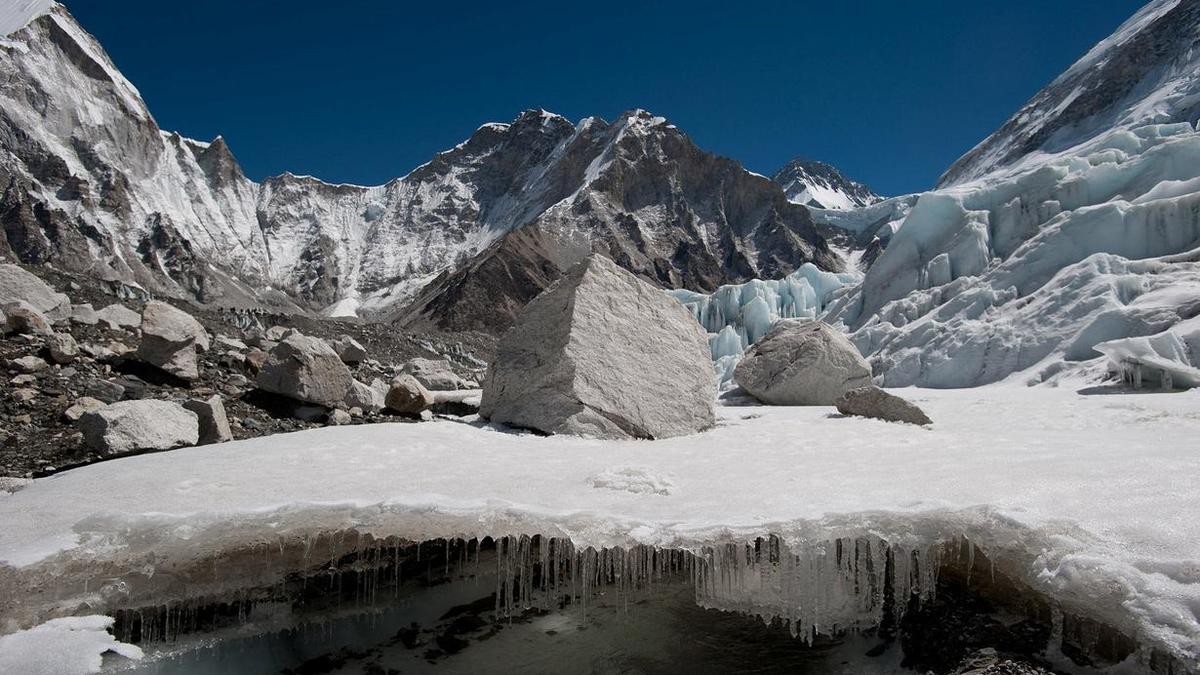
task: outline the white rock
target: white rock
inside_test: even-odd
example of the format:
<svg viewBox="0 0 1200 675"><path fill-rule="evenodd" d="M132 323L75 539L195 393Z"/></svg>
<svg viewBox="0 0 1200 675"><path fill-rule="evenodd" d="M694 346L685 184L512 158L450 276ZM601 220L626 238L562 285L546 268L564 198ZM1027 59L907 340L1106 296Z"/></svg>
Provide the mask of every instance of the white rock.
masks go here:
<svg viewBox="0 0 1200 675"><path fill-rule="evenodd" d="M74 323L82 325L96 325L100 322L98 313L91 304L73 304L70 320Z"/></svg>
<svg viewBox="0 0 1200 675"><path fill-rule="evenodd" d="M83 433L85 441L90 448L105 455L117 455L146 450L164 450L196 444L199 438L199 426L196 414L175 403L148 399L114 403L98 410L84 414L80 420L80 428Z"/></svg>
<svg viewBox="0 0 1200 675"><path fill-rule="evenodd" d="M735 370L734 379L737 385L760 401L772 405L834 405L838 398L848 391L871 384L871 368L857 349L845 336L820 320L782 320L747 352Z"/></svg>
<svg viewBox="0 0 1200 675"><path fill-rule="evenodd" d="M635 277L603 256L593 255L578 264L524 308L513 327L501 339L484 384L480 415L495 422L552 433L566 433L606 438L661 438L697 432L713 426L716 385L706 333L685 309L659 289Z"/></svg>

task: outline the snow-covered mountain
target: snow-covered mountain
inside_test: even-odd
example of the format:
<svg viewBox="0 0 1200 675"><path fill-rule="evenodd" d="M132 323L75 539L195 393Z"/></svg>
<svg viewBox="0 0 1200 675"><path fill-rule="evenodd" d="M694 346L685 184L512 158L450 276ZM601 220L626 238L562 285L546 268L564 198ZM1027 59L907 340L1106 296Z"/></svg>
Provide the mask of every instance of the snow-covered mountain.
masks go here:
<svg viewBox="0 0 1200 675"><path fill-rule="evenodd" d="M834 301L826 318L844 323L885 384L945 387L974 386L1016 376L1027 382L1053 381L1067 373L1103 368L1102 354L1113 355L1135 379L1176 384L1200 376L1200 333L1189 319L1200 314L1200 135L1195 128L1200 89L1196 60L1200 42L1200 2L1167 0L1151 3L1032 99L1010 122L950 168L941 189L920 195L901 221L889 221L890 241L865 274L862 284ZM865 209L847 214L851 223L877 222Z"/></svg>
<svg viewBox="0 0 1200 675"><path fill-rule="evenodd" d="M849 179L835 167L822 162L797 158L790 161L771 178L782 187L789 200L795 203L821 209L838 210L869 206L884 199L864 184Z"/></svg>
<svg viewBox="0 0 1200 675"><path fill-rule="evenodd" d="M53 261L57 265L217 304L267 304L378 318L409 318L438 326L496 329L564 267L588 250L602 250L625 267L665 286L710 289L721 283L785 274L808 261L830 270L843 266L812 227L807 211L787 201L779 187L730 161L701 151L673 124L640 110L630 111L611 123L590 117L577 124L542 110L529 110L507 124L484 124L470 138L403 177L378 186L337 185L289 173L256 183L245 176L223 138L205 143L160 130L135 88L61 5L56 5L0 42L0 210L7 234L0 246L25 262ZM470 318L456 312L482 309Z"/></svg>
<svg viewBox="0 0 1200 675"><path fill-rule="evenodd" d="M938 187L944 187L979 178L999 168L1020 165L1030 167L1112 129L1130 129L1151 124L1186 122L1195 125L1200 115L1200 45L1197 33L1200 4L1194 0L1153 0L1038 93L994 133L954 163L941 178Z"/></svg>

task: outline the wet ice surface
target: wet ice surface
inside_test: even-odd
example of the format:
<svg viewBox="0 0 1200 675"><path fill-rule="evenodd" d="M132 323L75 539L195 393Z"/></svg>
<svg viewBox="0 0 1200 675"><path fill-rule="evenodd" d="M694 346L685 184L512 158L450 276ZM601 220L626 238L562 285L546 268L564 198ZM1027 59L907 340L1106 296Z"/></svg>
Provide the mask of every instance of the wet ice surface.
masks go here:
<svg viewBox="0 0 1200 675"><path fill-rule="evenodd" d="M451 422L334 428L111 461L52 477L0 500L0 559L31 573L59 550L94 561L133 559L151 550L160 563L247 541L271 541L340 527L416 539L532 532L570 538L578 546L689 546L774 533L794 543L870 533L916 548L963 533L986 549L1016 551L1022 579L1040 591L1186 659L1200 652L1200 500L1199 393L1080 394L1068 389L994 387L965 391L900 390L935 419L931 429L835 416L829 408L722 408L718 428L704 434L655 442L620 442L525 435ZM669 477L669 490L643 489Z"/></svg>

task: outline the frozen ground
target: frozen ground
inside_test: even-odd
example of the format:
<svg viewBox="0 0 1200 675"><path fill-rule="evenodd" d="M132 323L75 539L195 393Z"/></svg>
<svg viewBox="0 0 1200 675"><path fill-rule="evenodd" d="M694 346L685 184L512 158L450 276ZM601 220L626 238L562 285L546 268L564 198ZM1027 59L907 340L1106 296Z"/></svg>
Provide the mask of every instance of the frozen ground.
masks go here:
<svg viewBox="0 0 1200 675"><path fill-rule="evenodd" d="M419 538L535 533L571 537L579 546L645 544L687 546L772 533L796 543L869 533L915 547L964 534L1044 593L1191 662L1200 654L1200 441L1200 392L1119 394L1097 387L1087 396L1068 389L999 386L960 391L901 390L936 420L931 429L836 416L830 408L723 407L717 428L705 434L656 442L620 442L522 435L449 421L324 429L110 461L43 479L21 492L0 497L0 561L18 569L0 570L0 581L71 559L96 562L130 559L151 550L159 563L213 548L339 528ZM0 625L12 631L16 617L7 616Z"/></svg>

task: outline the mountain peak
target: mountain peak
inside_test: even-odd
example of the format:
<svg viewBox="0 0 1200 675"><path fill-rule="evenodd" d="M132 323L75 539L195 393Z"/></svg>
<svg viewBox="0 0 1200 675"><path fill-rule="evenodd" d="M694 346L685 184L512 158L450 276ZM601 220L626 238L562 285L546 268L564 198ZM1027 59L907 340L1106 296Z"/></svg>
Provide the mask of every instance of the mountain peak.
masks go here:
<svg viewBox="0 0 1200 675"><path fill-rule="evenodd" d="M795 158L789 162L771 178L784 189L789 201L816 208L840 210L868 206L884 199L864 184L851 180L835 167L823 162L801 158Z"/></svg>

